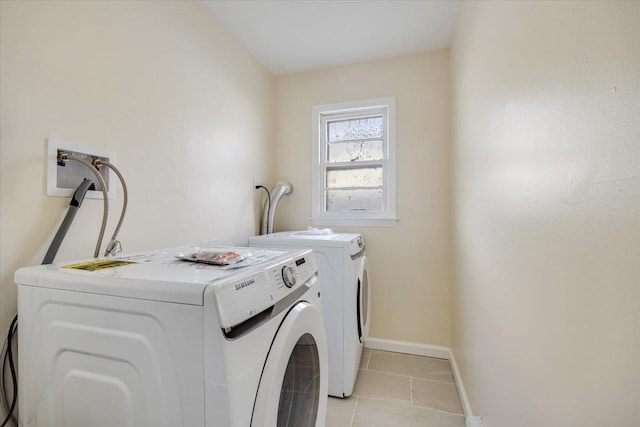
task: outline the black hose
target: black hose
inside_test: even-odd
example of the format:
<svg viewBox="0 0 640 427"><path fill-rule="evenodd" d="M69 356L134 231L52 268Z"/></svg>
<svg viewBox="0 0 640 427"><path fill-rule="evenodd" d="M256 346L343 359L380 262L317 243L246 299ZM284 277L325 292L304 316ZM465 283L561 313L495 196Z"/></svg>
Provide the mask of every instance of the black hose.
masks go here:
<svg viewBox="0 0 640 427"><path fill-rule="evenodd" d="M5 427L12 418L12 414L15 408L17 401L18 390L17 379L13 358L12 343L14 335L17 329L18 316L16 315L13 320L10 326L8 335L7 340L7 350L5 354L5 360L8 354L8 360L11 373L13 388L13 395L12 402L4 421L0 427ZM3 360L2 367L4 371L5 361ZM3 380L3 389L4 387L4 378Z"/></svg>
<svg viewBox="0 0 640 427"><path fill-rule="evenodd" d="M267 224L269 223L269 219L271 202L271 196L269 190L264 186L260 185L256 185L255 187L256 189L260 189L260 188L264 189L267 195Z"/></svg>

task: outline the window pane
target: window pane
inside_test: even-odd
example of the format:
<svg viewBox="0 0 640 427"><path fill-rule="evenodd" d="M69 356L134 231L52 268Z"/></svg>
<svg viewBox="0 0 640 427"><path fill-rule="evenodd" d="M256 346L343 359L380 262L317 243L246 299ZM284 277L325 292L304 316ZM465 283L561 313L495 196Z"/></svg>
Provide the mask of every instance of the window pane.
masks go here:
<svg viewBox="0 0 640 427"><path fill-rule="evenodd" d="M367 141L333 143L328 143L328 162L353 162L358 161L381 160L383 159L383 140L367 140Z"/></svg>
<svg viewBox="0 0 640 427"><path fill-rule="evenodd" d="M351 189L347 190L337 189L335 190L327 190L326 207L326 211L342 211L355 210L378 211L382 211L383 203L383 189Z"/></svg>
<svg viewBox="0 0 640 427"><path fill-rule="evenodd" d="M327 169L327 188L346 187L377 187L383 185L383 171L381 165L376 167L355 168L345 169Z"/></svg>
<svg viewBox="0 0 640 427"><path fill-rule="evenodd" d="M327 141L332 142L348 140L370 139L383 138L383 120L382 116L375 116L377 117L360 118L335 121L331 121L327 122Z"/></svg>

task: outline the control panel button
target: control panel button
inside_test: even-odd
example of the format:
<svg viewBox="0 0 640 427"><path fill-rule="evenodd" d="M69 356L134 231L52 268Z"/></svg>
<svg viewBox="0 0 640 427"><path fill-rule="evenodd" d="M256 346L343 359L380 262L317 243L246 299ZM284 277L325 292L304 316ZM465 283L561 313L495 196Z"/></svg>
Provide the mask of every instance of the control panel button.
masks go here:
<svg viewBox="0 0 640 427"><path fill-rule="evenodd" d="M284 282L286 286L290 288L294 286L296 284L297 280L294 268L291 266L286 266L282 268L282 277Z"/></svg>

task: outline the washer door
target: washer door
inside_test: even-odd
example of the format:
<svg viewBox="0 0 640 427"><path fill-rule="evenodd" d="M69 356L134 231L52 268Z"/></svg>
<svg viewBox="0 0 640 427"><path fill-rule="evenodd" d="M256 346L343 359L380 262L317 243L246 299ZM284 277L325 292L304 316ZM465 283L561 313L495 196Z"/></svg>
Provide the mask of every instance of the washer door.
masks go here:
<svg viewBox="0 0 640 427"><path fill-rule="evenodd" d="M370 324L370 287L368 275L369 263L366 255L361 255L358 275L357 304L358 332L360 343L364 343L369 334Z"/></svg>
<svg viewBox="0 0 640 427"><path fill-rule="evenodd" d="M326 339L321 312L314 306L305 302L298 302L286 315L275 337L266 360L256 397L251 426L280 427L303 427L324 426L326 415L328 389L327 354Z"/></svg>

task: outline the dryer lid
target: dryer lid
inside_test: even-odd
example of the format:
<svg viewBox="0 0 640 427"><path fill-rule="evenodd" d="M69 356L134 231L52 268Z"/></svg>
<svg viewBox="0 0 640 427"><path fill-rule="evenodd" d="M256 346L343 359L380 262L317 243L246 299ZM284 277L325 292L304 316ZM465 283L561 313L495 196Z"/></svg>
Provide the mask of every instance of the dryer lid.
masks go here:
<svg viewBox="0 0 640 427"><path fill-rule="evenodd" d="M306 231L287 231L250 237L249 241L250 245L255 245L277 247L280 245L288 245L292 247L342 247L354 245L358 246L357 241L363 242L362 237L360 233L336 233L323 235L317 234L310 234Z"/></svg>
<svg viewBox="0 0 640 427"><path fill-rule="evenodd" d="M313 234L309 234L305 231L287 231L263 235L253 236L249 238L249 244L253 246L268 247L277 248L281 247L302 248L347 248L350 255L356 259L364 252L365 245L361 233L338 233L323 235Z"/></svg>

